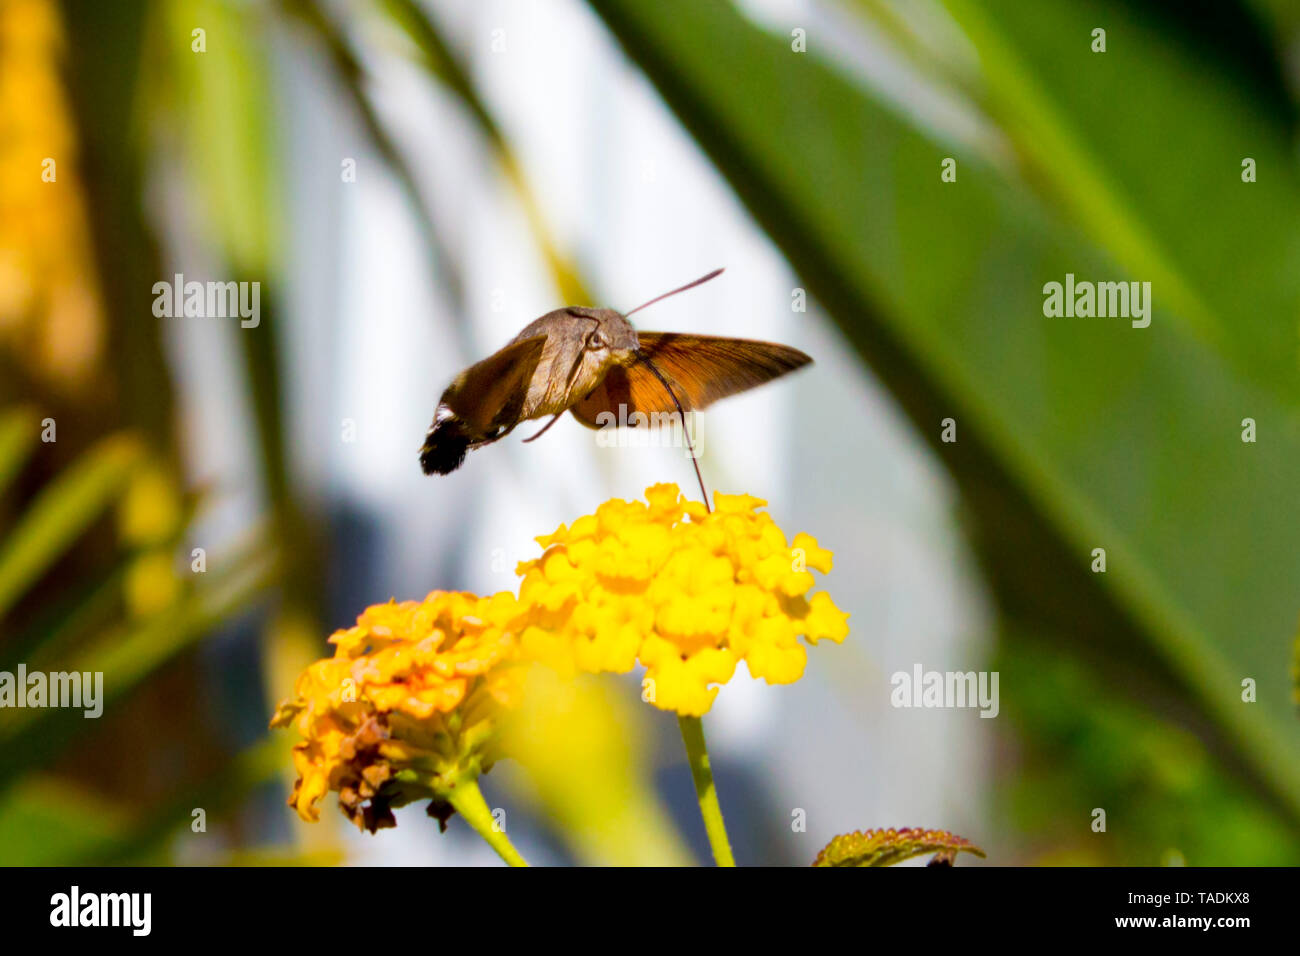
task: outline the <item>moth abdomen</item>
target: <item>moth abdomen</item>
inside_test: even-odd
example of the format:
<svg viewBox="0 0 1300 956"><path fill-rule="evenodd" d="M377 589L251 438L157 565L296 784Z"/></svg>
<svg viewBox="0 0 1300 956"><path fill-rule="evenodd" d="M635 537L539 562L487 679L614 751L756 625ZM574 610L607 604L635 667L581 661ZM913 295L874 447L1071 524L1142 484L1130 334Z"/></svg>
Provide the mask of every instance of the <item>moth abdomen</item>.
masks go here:
<svg viewBox="0 0 1300 956"><path fill-rule="evenodd" d="M440 413L427 435L420 452L420 462L425 475L446 475L458 469L463 462L474 440L464 422L453 413L439 409Z"/></svg>

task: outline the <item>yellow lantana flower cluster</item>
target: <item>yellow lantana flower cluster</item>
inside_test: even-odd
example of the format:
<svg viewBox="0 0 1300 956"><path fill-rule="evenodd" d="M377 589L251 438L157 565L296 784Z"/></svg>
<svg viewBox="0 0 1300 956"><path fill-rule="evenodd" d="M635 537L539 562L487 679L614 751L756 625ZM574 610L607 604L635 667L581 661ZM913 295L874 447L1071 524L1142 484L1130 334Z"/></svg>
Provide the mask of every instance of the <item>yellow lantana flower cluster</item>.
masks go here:
<svg viewBox="0 0 1300 956"><path fill-rule="evenodd" d="M339 793L340 808L360 827L373 831L395 825L392 809L419 799L431 798L429 812L444 822L452 811L446 797L462 779L473 780L494 762L497 721L503 711L515 707L523 676L517 667L516 633L524 626L515 596L505 592L486 598L460 592L433 592L424 600L371 606L358 617L356 626L334 633L335 656L315 662L297 679L294 697L279 706L272 727L294 727L304 740L294 747L293 758L299 777L289 801L305 821L318 820L317 802L332 789Z"/></svg>
<svg viewBox="0 0 1300 956"><path fill-rule="evenodd" d="M542 664L567 677L580 672L629 672L639 663L647 667L644 698L661 709L698 717L707 711L742 659L754 678L791 684L803 674L807 655L799 639L842 641L848 632L846 617L824 591L808 596L815 582L810 569L828 573L833 557L809 535L799 534L790 543L756 497L717 495L715 512L683 498L675 484L648 488L645 503L610 500L572 525L537 539L545 550L539 559L520 563L521 591L481 598L469 593L433 592L425 599L368 607L353 627L333 634L335 655L312 664L297 680L294 697L279 706L271 726L295 728L303 739L293 750L299 777L289 801L304 820L318 820L317 802L333 789L343 810L357 825L371 831L396 824L391 810L419 799L431 799L429 813L446 822L455 786L489 770L497 755L502 724L519 703L528 665Z"/></svg>
<svg viewBox="0 0 1300 956"><path fill-rule="evenodd" d="M692 716L703 715L742 659L753 677L775 684L794 683L803 673L807 653L798 639L842 641L848 632L846 618L825 591L809 595L816 581L809 569L829 572L833 556L811 536L801 533L790 543L769 514L756 510L766 503L749 495L715 495L715 512L684 498L675 484L658 484L646 490L647 503L612 500L570 525L537 540L546 550L539 559L520 563L520 603L531 610L530 624L521 637L523 654L564 672L629 672L639 662L647 668L644 697L658 708Z"/></svg>

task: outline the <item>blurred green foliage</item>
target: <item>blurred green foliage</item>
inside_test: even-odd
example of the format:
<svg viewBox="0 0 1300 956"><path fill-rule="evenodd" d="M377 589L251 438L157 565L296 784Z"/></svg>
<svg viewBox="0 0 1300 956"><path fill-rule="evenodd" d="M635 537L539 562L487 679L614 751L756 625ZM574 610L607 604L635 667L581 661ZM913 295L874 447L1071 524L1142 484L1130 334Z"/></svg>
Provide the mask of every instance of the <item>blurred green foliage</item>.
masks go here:
<svg viewBox="0 0 1300 956"><path fill-rule="evenodd" d="M994 780L1006 812L1002 828L1020 844L1021 862L1151 866L1177 860L1191 866L1227 861L1287 867L1300 858L1300 838L1240 774L1224 773L1221 761L1194 732L1126 697L1077 660L1061 656L1022 635L1008 635L994 664L1005 682L1024 689L1007 699L1006 716L1013 722L1020 744L1001 755ZM1108 839L1090 831L1095 808L1105 809Z"/></svg>

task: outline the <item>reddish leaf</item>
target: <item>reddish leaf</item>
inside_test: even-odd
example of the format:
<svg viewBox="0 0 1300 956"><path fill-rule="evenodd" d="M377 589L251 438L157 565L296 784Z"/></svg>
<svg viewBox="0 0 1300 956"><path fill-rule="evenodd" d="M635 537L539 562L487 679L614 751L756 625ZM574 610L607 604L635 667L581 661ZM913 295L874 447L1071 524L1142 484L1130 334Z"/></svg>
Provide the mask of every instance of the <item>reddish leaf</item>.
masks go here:
<svg viewBox="0 0 1300 956"><path fill-rule="evenodd" d="M925 853L934 852L933 865L953 865L958 852L965 851L984 858L984 852L969 841L947 831L915 828L891 829L884 830L865 830L836 836L820 851L812 865L818 867L851 867L892 865Z"/></svg>

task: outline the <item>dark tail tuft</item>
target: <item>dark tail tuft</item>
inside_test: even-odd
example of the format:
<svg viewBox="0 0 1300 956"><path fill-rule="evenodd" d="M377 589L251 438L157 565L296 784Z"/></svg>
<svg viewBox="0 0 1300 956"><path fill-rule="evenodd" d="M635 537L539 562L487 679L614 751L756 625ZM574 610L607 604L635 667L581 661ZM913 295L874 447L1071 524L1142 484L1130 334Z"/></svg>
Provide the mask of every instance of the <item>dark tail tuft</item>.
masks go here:
<svg viewBox="0 0 1300 956"><path fill-rule="evenodd" d="M420 453L420 462L425 475L439 474L445 475L455 471L463 462L471 444L471 439L460 420L454 417L448 417L434 425L427 435Z"/></svg>

